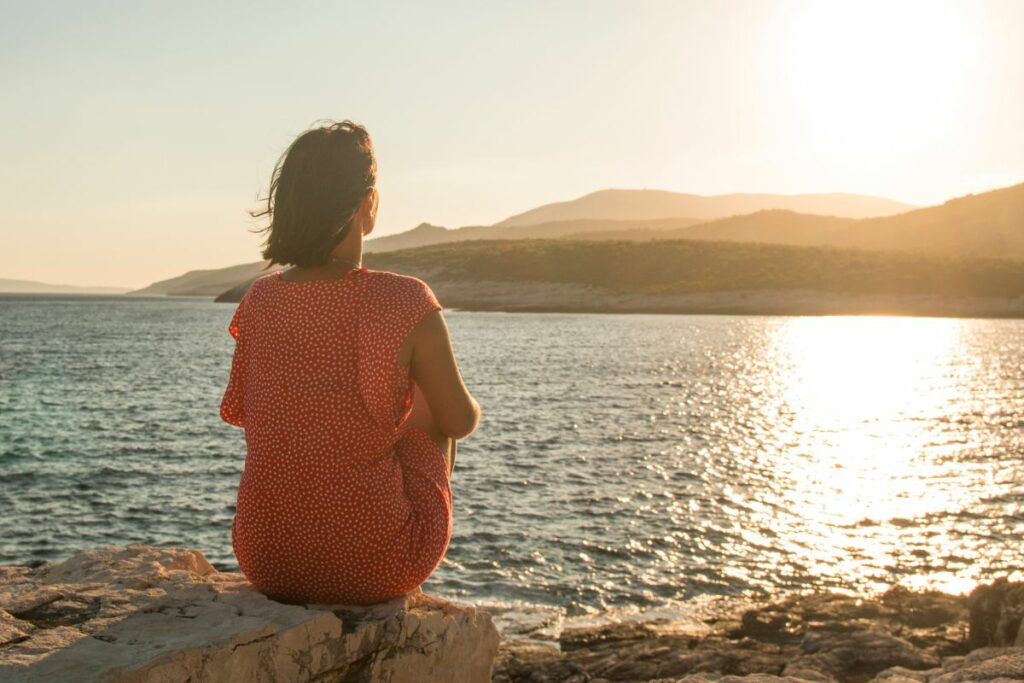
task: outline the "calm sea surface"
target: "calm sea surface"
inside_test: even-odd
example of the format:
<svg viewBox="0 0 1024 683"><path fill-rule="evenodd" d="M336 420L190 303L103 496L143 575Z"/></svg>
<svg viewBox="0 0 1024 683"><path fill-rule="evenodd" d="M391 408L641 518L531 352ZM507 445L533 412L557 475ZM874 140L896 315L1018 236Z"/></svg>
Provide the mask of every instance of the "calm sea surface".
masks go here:
<svg viewBox="0 0 1024 683"><path fill-rule="evenodd" d="M1021 566L1024 513L1024 321L931 319L447 313L462 373L486 414L477 433L461 445L453 484L456 508L455 531L447 558L426 588L436 593L527 613L584 614L607 610L661 607L704 594L751 595L821 586L865 590L901 582L957 590ZM244 463L243 432L220 422L217 412L234 344L225 329L234 307L202 300L0 295L0 564L63 559L77 549L136 542L200 547L218 567L236 569L229 541L235 491Z"/></svg>

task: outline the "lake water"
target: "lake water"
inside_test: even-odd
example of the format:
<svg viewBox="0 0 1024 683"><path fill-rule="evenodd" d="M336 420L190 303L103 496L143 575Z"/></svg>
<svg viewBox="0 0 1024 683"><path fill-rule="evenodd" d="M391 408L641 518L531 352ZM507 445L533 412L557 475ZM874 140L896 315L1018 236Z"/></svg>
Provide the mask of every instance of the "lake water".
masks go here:
<svg viewBox="0 0 1024 683"><path fill-rule="evenodd" d="M461 444L454 479L455 531L447 558L426 587L429 591L523 614L581 615L672 606L699 595L761 595L819 586L868 591L897 583L957 590L1020 567L1024 504L1024 321L887 318L831 318L466 313L448 312L456 352L468 385L485 409L479 432ZM225 329L234 307L205 300L0 295L0 564L64 559L77 549L137 543L197 546L221 569L236 569L229 542L234 496L245 458L242 432L219 421L218 408L234 344Z"/></svg>

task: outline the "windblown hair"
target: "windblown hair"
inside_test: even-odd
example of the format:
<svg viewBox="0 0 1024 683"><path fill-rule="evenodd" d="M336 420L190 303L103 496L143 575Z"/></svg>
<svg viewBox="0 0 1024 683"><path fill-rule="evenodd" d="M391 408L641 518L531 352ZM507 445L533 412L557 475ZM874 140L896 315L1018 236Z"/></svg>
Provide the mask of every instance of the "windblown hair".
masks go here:
<svg viewBox="0 0 1024 683"><path fill-rule="evenodd" d="M267 233L262 256L273 264L304 266L322 265L328 262L331 252L347 235L361 201L376 182L376 162L370 136L364 127L349 120L329 122L302 133L283 154L273 170L265 208L250 213L254 217L269 216L269 224L258 231Z"/></svg>

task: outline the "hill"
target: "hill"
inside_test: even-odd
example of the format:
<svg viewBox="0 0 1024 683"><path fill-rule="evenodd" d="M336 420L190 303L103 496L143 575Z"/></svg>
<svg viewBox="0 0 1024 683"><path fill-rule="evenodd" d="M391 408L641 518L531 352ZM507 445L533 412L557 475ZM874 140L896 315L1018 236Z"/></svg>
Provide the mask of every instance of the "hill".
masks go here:
<svg viewBox="0 0 1024 683"><path fill-rule="evenodd" d="M582 235L590 235L595 239L615 239L614 235L624 235L628 238L635 231L640 234L673 230L701 223L698 219L676 217L641 221L637 220L613 220L583 219L551 222L519 226L471 226L453 229L449 229L424 223L409 231L401 233L368 240L364 246L365 253L379 253L423 246L479 239L552 239L573 238Z"/></svg>
<svg viewBox="0 0 1024 683"><path fill-rule="evenodd" d="M128 292L133 295L167 295L190 296L215 296L240 282L247 281L267 272L265 268L268 262L260 261L217 269L195 270L176 277L154 283L142 289Z"/></svg>
<svg viewBox="0 0 1024 683"><path fill-rule="evenodd" d="M98 286L79 286L43 283L34 281L0 278L0 293L46 293L57 294L61 293L82 294L121 294L127 292L129 288Z"/></svg>
<svg viewBox="0 0 1024 683"><path fill-rule="evenodd" d="M809 214L855 218L887 215L914 208L908 205L886 199L843 193L792 195L764 194L735 194L716 196L705 196L656 190L613 190L595 192L576 199L537 207L490 226L471 226L449 229L424 223L406 232L368 240L365 246L366 253L380 252L474 239L507 239L560 238L583 235L590 239L658 239L655 231L672 229L764 210L784 210Z"/></svg>
<svg viewBox="0 0 1024 683"><path fill-rule="evenodd" d="M645 242L682 239L803 246L825 246L955 256L1024 259L1024 184L993 191L954 199L941 205L915 210L889 217L864 219L805 214L777 209L699 222L692 218L610 220L578 219L523 225L474 226L452 230L424 224L409 232L368 241L365 247L368 255L436 244L453 244L470 240L493 242L497 240L550 238L568 240ZM138 293L214 295L265 272L260 262L216 270L198 271L152 285Z"/></svg>
<svg viewBox="0 0 1024 683"><path fill-rule="evenodd" d="M458 231L432 225L428 223L422 223L413 229L397 234L369 239L364 244L364 252L383 252L449 242L458 239L456 235Z"/></svg>
<svg viewBox="0 0 1024 683"><path fill-rule="evenodd" d="M768 210L659 233L654 237L662 239L696 239L812 246L816 245L884 251L900 251L956 256L1024 259L1024 184L989 192L952 199L941 205L918 209L894 216L858 220L828 216L809 215L779 210Z"/></svg>
<svg viewBox="0 0 1024 683"><path fill-rule="evenodd" d="M666 232L661 236L666 239L693 239L738 242L751 242L803 246L826 245L833 244L841 235L843 230L858 222L856 219L802 214L785 210L765 210L750 214L732 217Z"/></svg>
<svg viewBox="0 0 1024 683"><path fill-rule="evenodd" d="M972 194L950 200L941 205L919 209L897 216L860 221L848 227L835 241L836 246L852 246L868 249L916 251L974 256L1010 257L1024 260L1024 183L980 194Z"/></svg>
<svg viewBox="0 0 1024 683"><path fill-rule="evenodd" d="M507 241L474 241L366 255L366 267L410 274L427 280L446 307L473 310L599 312L674 312L790 314L883 313L1012 317L1024 317L1024 262L994 259L965 259L846 249L685 240L667 240L645 243L630 241L511 240ZM217 298L223 301L239 301L249 284L245 283Z"/></svg>
<svg viewBox="0 0 1024 683"><path fill-rule="evenodd" d="M502 227L581 219L640 220L685 216L706 221L768 209L783 209L801 213L861 218L891 215L913 209L910 205L882 198L841 193L784 195L780 194L734 194L711 196L679 193L660 190L631 190L609 189L595 192L573 200L544 205L510 217L496 224Z"/></svg>
<svg viewBox="0 0 1024 683"><path fill-rule="evenodd" d="M405 233L368 240L364 246L365 253L381 253L435 244L443 244L474 239L509 239L501 235L511 235L517 238L574 238L585 231L595 231L588 239L614 239L633 238L643 234L650 234L650 239L659 238L661 232L687 226L697 222L693 219L675 218L641 222L631 221L599 221L589 220L560 222L502 229L493 229L489 226L469 227L451 230L425 223ZM129 293L142 295L215 296L241 282L246 282L265 273L266 262L260 261L220 269L196 270L177 277L156 282L144 288Z"/></svg>
<svg viewBox="0 0 1024 683"><path fill-rule="evenodd" d="M917 294L937 294L961 296L1024 296L1024 262L995 259L967 259L820 247L806 247L683 240L668 240L655 243L517 240L496 242L476 241L367 256L368 267L454 281L539 282L562 283L601 288L612 293L654 294L711 291L810 289L823 292Z"/></svg>

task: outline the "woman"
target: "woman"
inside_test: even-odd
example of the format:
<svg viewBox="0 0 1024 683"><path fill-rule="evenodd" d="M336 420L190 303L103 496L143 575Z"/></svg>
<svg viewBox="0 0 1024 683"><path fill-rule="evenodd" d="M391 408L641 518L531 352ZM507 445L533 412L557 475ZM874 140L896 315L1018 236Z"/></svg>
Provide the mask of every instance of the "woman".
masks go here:
<svg viewBox="0 0 1024 683"><path fill-rule="evenodd" d="M404 595L416 589L440 563L451 537L451 474L455 440L469 435L478 424L480 409L464 385L454 357L442 310L429 287L419 279L362 267L362 239L372 231L377 211L376 164L370 137L364 127L345 121L310 129L295 140L274 169L266 209L256 214L270 217L263 258L291 268L255 279L236 311L228 328L236 343L229 381L221 405L222 419L245 430L247 456L238 492L231 542L241 570L260 592L286 603L371 604Z"/></svg>

